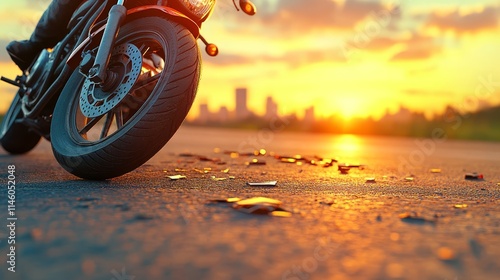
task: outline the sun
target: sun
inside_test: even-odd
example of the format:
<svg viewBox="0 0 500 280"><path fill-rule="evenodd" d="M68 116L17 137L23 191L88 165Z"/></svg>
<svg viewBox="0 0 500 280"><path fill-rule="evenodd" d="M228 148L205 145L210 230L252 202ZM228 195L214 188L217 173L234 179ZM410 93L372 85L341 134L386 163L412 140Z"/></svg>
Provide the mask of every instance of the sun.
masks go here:
<svg viewBox="0 0 500 280"><path fill-rule="evenodd" d="M341 117L346 120L350 120L354 117L358 117L366 115L366 110L364 102L357 97L342 97L336 100L337 105L337 109L339 113L340 117Z"/></svg>

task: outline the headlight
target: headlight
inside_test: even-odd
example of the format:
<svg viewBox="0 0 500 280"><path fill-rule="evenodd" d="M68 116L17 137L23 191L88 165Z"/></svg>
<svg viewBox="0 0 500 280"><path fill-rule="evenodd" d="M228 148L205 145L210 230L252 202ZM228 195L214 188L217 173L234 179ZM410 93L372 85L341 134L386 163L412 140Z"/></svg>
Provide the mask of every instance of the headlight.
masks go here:
<svg viewBox="0 0 500 280"><path fill-rule="evenodd" d="M180 2L191 12L200 19L204 18L207 14L209 14L213 7L214 7L216 0L181 0Z"/></svg>

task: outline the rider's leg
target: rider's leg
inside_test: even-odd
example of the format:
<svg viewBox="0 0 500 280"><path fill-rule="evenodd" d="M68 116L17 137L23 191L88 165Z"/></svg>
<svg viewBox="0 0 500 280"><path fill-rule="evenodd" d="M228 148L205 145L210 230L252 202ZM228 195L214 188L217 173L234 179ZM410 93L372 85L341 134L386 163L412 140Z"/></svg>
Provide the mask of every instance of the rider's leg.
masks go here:
<svg viewBox="0 0 500 280"><path fill-rule="evenodd" d="M13 61L17 64L22 71L26 70L41 51L46 48L54 47L67 33L67 25L73 13L83 0L53 0L47 9L46 9L38 23L30 39L21 41L14 41L8 44L6 48Z"/></svg>

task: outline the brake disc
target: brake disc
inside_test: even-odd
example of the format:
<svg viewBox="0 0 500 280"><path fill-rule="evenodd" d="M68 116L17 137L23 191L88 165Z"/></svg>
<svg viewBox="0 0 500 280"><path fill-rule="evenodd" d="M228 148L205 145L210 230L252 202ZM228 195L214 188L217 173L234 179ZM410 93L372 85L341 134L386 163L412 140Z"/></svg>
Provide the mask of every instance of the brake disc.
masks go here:
<svg viewBox="0 0 500 280"><path fill-rule="evenodd" d="M132 88L138 78L141 71L143 61L141 52L135 45L126 43L118 46L116 46L111 56L108 68L116 69L119 81L112 91L103 91L100 85L94 83L88 79L85 80L80 94L80 109L84 116L91 118L95 118L104 115L117 106L127 95Z"/></svg>

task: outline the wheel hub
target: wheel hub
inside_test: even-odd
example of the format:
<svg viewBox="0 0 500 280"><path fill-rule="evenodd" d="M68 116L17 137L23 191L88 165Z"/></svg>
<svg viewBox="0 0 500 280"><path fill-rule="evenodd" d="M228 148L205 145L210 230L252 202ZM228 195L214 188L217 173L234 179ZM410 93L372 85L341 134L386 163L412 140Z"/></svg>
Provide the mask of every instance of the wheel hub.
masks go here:
<svg viewBox="0 0 500 280"><path fill-rule="evenodd" d="M104 115L117 106L127 95L135 83L141 72L142 64L142 55L140 51L135 45L126 43L118 46L116 46L111 56L108 69L112 71L111 77L113 80L111 89L109 85L104 87L94 83L88 79L85 80L80 95L80 109L84 116L91 118L95 118Z"/></svg>

